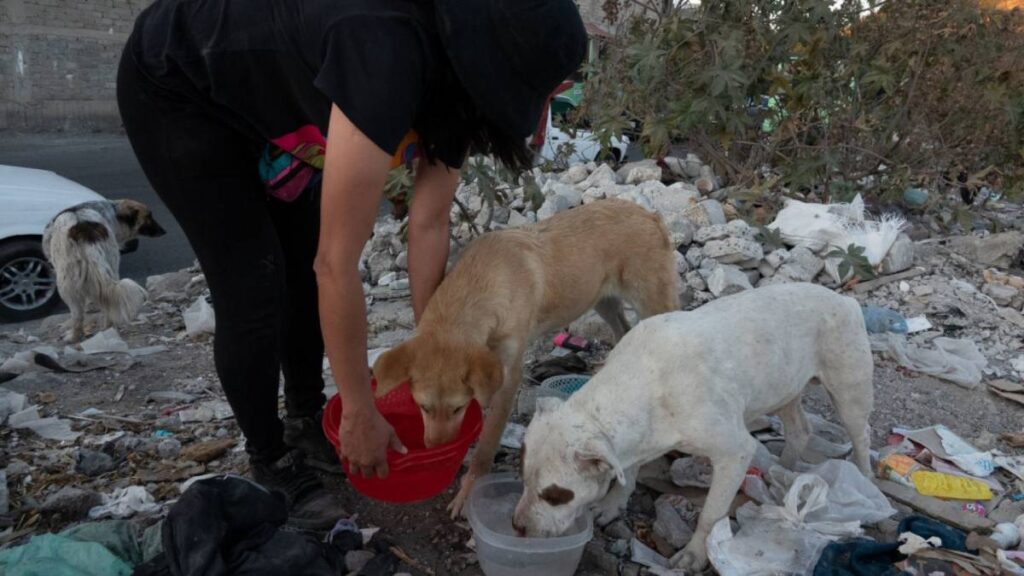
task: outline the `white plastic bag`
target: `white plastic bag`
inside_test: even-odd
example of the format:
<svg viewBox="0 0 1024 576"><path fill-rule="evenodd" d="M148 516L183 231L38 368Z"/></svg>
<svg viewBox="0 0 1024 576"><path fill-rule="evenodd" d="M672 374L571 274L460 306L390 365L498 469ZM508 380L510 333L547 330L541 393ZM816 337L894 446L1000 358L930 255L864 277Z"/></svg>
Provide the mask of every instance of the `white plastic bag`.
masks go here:
<svg viewBox="0 0 1024 576"><path fill-rule="evenodd" d="M872 524L896 514L887 498L853 463L843 460L829 460L812 468L805 474L798 476L780 466L773 466L768 474L771 491L777 498L789 496L800 477L811 474L820 478L828 485L824 503L818 508L808 511L805 522L832 522L845 523L850 522Z"/></svg>
<svg viewBox="0 0 1024 576"><path fill-rule="evenodd" d="M906 368L952 382L968 389L977 387L982 379L982 371L987 365L987 360L972 341L964 339L954 339L943 337L936 338L932 341L935 346L933 350L921 348L907 340L905 335L892 333L868 335L873 351L882 353Z"/></svg>
<svg viewBox="0 0 1024 576"><path fill-rule="evenodd" d="M707 539L708 558L721 576L765 576L811 574L823 549L832 541L841 537L857 536L862 533L859 522L806 521L809 514L827 506L828 485L821 477L810 474L802 474L795 479L785 498L783 506L746 504L736 511L741 529L733 536L728 518L723 518L713 528Z"/></svg>
<svg viewBox="0 0 1024 576"><path fill-rule="evenodd" d="M187 309L183 312L183 317L186 329L187 336L194 336L205 333L214 333L215 327L215 316L213 308L209 305L204 297L200 297Z"/></svg>
<svg viewBox="0 0 1024 576"><path fill-rule="evenodd" d="M785 205L768 228L779 231L785 243L792 246L803 245L817 253L827 246L846 250L851 243L865 248L865 256L872 265L879 265L892 246L905 224L905 219L895 215L884 215L877 221L865 220L863 201L859 193L850 204L812 204L790 199L785 199Z"/></svg>

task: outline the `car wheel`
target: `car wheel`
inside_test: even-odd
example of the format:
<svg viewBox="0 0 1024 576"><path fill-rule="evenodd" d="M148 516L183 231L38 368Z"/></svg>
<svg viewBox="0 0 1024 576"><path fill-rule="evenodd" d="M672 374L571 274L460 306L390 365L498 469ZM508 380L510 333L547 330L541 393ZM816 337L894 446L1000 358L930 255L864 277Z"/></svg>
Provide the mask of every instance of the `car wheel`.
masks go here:
<svg viewBox="0 0 1024 576"><path fill-rule="evenodd" d="M60 302L56 287L56 278L53 270L45 258L39 241L24 239L0 244L0 319L16 322L29 320L45 316L53 310Z"/></svg>

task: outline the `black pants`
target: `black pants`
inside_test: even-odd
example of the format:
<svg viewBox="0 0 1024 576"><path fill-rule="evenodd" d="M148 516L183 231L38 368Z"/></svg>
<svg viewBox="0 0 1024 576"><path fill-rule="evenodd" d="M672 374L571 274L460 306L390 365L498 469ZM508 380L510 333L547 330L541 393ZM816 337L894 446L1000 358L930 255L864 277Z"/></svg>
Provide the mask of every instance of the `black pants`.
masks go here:
<svg viewBox="0 0 1024 576"><path fill-rule="evenodd" d="M257 458L273 459L284 452L282 424L278 417L279 374L284 373L286 406L289 417L314 415L324 404L322 369L324 346L319 325L316 278L313 269L319 230L319 192L307 191L293 202L285 203L269 197L257 171L262 144L230 126L212 105L176 94L148 80L128 50L122 56L117 82L117 97L123 124L135 153L151 185L179 222L198 258L211 291L216 318L214 354L217 373L247 443L247 450Z"/></svg>

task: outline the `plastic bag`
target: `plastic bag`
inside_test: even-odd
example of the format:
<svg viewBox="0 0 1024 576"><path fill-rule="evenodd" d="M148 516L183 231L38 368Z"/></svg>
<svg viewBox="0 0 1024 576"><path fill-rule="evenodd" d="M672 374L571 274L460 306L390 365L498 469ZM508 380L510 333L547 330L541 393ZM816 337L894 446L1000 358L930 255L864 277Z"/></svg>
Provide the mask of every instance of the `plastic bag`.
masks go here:
<svg viewBox="0 0 1024 576"><path fill-rule="evenodd" d="M980 384L982 377L982 369L987 366L987 360L978 350L975 344L969 340L940 337L933 340L936 349L928 350L908 342L904 335L889 333L869 335L873 351L882 353L906 368L952 382L966 388L973 388Z"/></svg>
<svg viewBox="0 0 1024 576"><path fill-rule="evenodd" d="M213 308L209 304L204 297L200 297L187 309L183 312L183 317L186 329L187 336L193 336L205 333L214 333L215 329L215 316Z"/></svg>
<svg viewBox="0 0 1024 576"><path fill-rule="evenodd" d="M872 265L880 265L906 222L903 218L893 215L885 215L878 221L865 220L863 201L859 193L850 204L810 204L791 199L785 199L785 205L768 228L779 231L784 241L791 246L804 245L816 252L828 246L845 250L851 243L865 248L865 256Z"/></svg>
<svg viewBox="0 0 1024 576"><path fill-rule="evenodd" d="M806 515L806 522L860 523L873 524L891 516L896 512L891 506L887 498L853 463L843 460L828 460L799 476L779 466L772 467L768 474L772 493L778 498L784 494L787 499L801 477L812 475L819 478L826 484L827 490L822 504L816 508L809 510Z"/></svg>
<svg viewBox="0 0 1024 576"><path fill-rule="evenodd" d="M740 531L733 536L728 518L724 518L715 524L707 539L708 558L721 576L769 576L811 573L823 549L831 542L840 537L857 536L863 533L858 522L807 521L808 516L827 506L829 489L825 480L813 474L802 474L796 478L785 497L783 506L746 504L737 511L737 518L741 526Z"/></svg>
<svg viewBox="0 0 1024 576"><path fill-rule="evenodd" d="M871 305L867 305L862 308L866 328L869 333L884 333L888 332L903 333L908 333L908 327L907 322L904 316L892 309Z"/></svg>

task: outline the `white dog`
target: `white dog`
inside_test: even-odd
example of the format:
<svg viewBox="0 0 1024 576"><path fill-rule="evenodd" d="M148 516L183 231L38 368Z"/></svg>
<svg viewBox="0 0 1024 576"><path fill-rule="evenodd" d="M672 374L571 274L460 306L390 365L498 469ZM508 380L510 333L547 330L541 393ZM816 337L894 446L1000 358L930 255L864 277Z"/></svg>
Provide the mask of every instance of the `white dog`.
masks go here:
<svg viewBox="0 0 1024 576"><path fill-rule="evenodd" d="M696 572L707 564L706 538L713 525L726 515L757 447L745 423L764 414L778 413L785 426L786 442L781 464L791 469L808 442L810 432L801 405L801 392L814 380L825 387L852 441L855 463L865 475L870 474L868 417L873 407L873 360L861 310L856 301L813 284L785 284L757 289L714 301L693 312L674 312L647 319L627 334L609 356L603 369L580 391L565 402L541 402L526 435L522 454L525 489L514 514L516 529L530 536L552 536L566 531L577 516L596 504L599 524L608 523L619 515L634 487L638 467L673 450L709 457L714 467L713 480L693 538L688 545L671 559L673 566Z"/></svg>
<svg viewBox="0 0 1024 576"><path fill-rule="evenodd" d="M84 325L88 304L93 303L100 307L103 328L127 323L134 319L147 297L146 290L131 280L119 278L120 253L127 243L140 235L155 237L163 235L165 231L154 219L150 210L144 204L131 200L88 202L66 209L53 218L44 231L43 252L54 268L59 294L70 310L71 315L65 336L67 341L78 342L84 335Z"/></svg>

